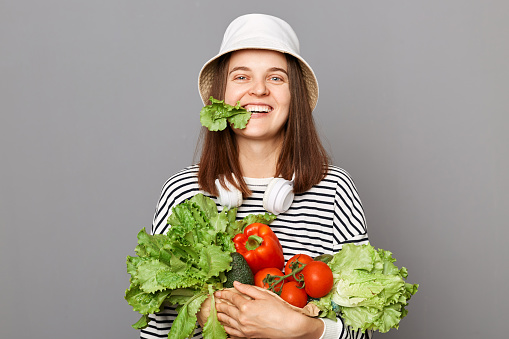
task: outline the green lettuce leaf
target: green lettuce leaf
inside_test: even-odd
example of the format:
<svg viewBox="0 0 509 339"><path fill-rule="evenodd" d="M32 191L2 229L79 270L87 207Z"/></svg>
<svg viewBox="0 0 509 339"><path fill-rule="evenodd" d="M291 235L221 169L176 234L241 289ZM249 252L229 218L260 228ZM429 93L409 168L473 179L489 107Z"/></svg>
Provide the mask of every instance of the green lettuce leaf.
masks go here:
<svg viewBox="0 0 509 339"><path fill-rule="evenodd" d="M268 225L273 221L275 220L277 216L273 214L267 212L263 214L251 214L245 217L242 221L246 226L251 224L254 223L260 223Z"/></svg>
<svg viewBox="0 0 509 339"><path fill-rule="evenodd" d="M189 201L192 203L196 204L200 210L204 213L209 220L218 214L217 206L213 200L201 194L194 195Z"/></svg>
<svg viewBox="0 0 509 339"><path fill-rule="evenodd" d="M200 291L195 289L189 288L177 288L172 291L170 295L166 298L166 300L169 304L176 305L182 305L189 301L192 297L199 293Z"/></svg>
<svg viewBox="0 0 509 339"><path fill-rule="evenodd" d="M169 269L168 269L155 272L157 284L163 288L172 290L173 289L190 288L195 286L199 286L203 284L205 279L201 279L188 273L188 271L182 272L175 272Z"/></svg>
<svg viewBox="0 0 509 339"><path fill-rule="evenodd" d="M168 290L160 291L153 293L146 292L142 290L136 285L131 285L129 289L126 290L125 298L128 303L133 307L133 310L138 312L142 314L146 314L159 312L162 304L165 300L168 295L172 291Z"/></svg>
<svg viewBox="0 0 509 339"><path fill-rule="evenodd" d="M334 308L333 303L331 300L331 293L330 293L324 297L317 299L315 299L311 302L318 306L320 310L319 317L322 317L331 319L336 321L337 320L337 316Z"/></svg>
<svg viewBox="0 0 509 339"><path fill-rule="evenodd" d="M215 215L210 218L210 223L212 227L214 230L214 234L227 232L226 231L226 229L229 221L226 212L228 210L224 210L220 213Z"/></svg>
<svg viewBox="0 0 509 339"><path fill-rule="evenodd" d="M163 235L149 235L144 228L138 234L138 244L135 250L136 253L139 257L146 258L160 259L161 261L169 263L171 259L171 252L166 249L170 241L167 236Z"/></svg>
<svg viewBox="0 0 509 339"><path fill-rule="evenodd" d="M145 315L142 315L140 319L134 324L131 326L135 329L142 329L148 326L149 319L148 315L144 314Z"/></svg>
<svg viewBox="0 0 509 339"><path fill-rule="evenodd" d="M230 269L231 256L230 253L224 252L220 246L211 245L204 248L200 253L200 258L199 267L201 268L201 272L204 274L207 279L216 276L218 276L220 272L226 271Z"/></svg>
<svg viewBox="0 0 509 339"><path fill-rule="evenodd" d="M178 311L178 315L172 325L169 333L167 338L173 338L184 339L192 336L196 327L197 319L196 315L205 299L207 298L208 294L201 293L196 295L187 301Z"/></svg>
<svg viewBox="0 0 509 339"><path fill-rule="evenodd" d="M245 227L253 223L262 223L268 225L278 217L273 214L265 212L264 214L251 214L247 216L241 220L234 222L230 222L230 228L227 229L227 233L233 236L239 233L242 233Z"/></svg>
<svg viewBox="0 0 509 339"><path fill-rule="evenodd" d="M336 272L340 273L344 271L361 270L370 271L373 269L375 262L375 250L372 246L362 245L359 246L351 244L345 244L339 252L335 254L333 259L329 262L329 266L332 270L334 274Z"/></svg>
<svg viewBox="0 0 509 339"><path fill-rule="evenodd" d="M240 106L240 102L238 102L236 106L232 106L223 102L225 100L217 100L212 97L210 97L211 104L203 107L200 112L200 121L203 126L208 128L211 131L220 131L226 128L228 122L232 124L234 128L241 129L245 128L252 114Z"/></svg>
<svg viewBox="0 0 509 339"><path fill-rule="evenodd" d="M227 334L224 328L220 323L217 317L217 311L215 307L215 302L214 291L212 287L213 286L209 286L209 295L211 299L211 308L209 316L203 328L203 336L208 338L221 339L227 339Z"/></svg>
<svg viewBox="0 0 509 339"><path fill-rule="evenodd" d="M143 261L138 267L135 277L133 281L137 283L143 291L151 293L162 290L166 287L164 285L160 284L157 278L158 273L162 271L170 271L168 266L156 259Z"/></svg>

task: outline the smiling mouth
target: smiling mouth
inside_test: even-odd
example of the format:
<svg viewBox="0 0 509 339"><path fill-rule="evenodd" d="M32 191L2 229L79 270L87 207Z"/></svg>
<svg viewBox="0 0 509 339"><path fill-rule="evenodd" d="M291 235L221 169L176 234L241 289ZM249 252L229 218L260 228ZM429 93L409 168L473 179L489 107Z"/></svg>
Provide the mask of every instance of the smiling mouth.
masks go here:
<svg viewBox="0 0 509 339"><path fill-rule="evenodd" d="M270 113L273 109L271 106L267 105L253 105L249 104L243 107L248 111L252 113Z"/></svg>

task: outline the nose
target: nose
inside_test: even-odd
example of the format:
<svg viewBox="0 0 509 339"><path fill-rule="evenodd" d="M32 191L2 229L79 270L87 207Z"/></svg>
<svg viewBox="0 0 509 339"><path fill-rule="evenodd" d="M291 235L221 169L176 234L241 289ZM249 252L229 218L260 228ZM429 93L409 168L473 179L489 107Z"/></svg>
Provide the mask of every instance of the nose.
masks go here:
<svg viewBox="0 0 509 339"><path fill-rule="evenodd" d="M268 94L268 88L266 83L264 79L263 80L259 80L253 81L250 91L251 94L258 96L264 96Z"/></svg>

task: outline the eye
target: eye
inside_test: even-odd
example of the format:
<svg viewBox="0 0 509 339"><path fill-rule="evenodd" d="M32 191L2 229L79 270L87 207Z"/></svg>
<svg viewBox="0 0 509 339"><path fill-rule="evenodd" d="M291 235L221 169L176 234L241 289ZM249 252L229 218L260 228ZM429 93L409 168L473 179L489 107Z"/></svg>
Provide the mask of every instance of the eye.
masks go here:
<svg viewBox="0 0 509 339"><path fill-rule="evenodd" d="M272 81L277 81L275 82L283 81L283 79L281 77L277 76L271 76L270 79Z"/></svg>
<svg viewBox="0 0 509 339"><path fill-rule="evenodd" d="M234 76L233 79L234 80L238 80L242 81L247 79L247 77L242 75L236 75L238 76Z"/></svg>

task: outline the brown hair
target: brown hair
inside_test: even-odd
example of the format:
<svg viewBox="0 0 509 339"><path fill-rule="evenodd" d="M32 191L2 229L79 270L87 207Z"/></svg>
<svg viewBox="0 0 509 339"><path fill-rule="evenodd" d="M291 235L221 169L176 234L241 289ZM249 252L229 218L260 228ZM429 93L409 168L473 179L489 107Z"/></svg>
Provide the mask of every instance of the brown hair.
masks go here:
<svg viewBox="0 0 509 339"><path fill-rule="evenodd" d="M330 159L320 140L317 132L308 98L308 93L299 62L295 57L285 54L287 62L291 100L288 119L284 127L284 138L282 148L277 163L275 177L280 176L290 181L295 173L294 186L294 193L302 193L319 183L326 175ZM215 186L215 181L218 177L222 185L226 179L239 189L246 198L251 192L244 181L238 158L238 150L234 133L229 125L225 130L218 132L210 132L203 126L200 137L201 151L200 163L198 175L198 183L201 189L217 197L218 192ZM218 58L217 69L210 95L217 99L223 100L226 89L227 77L230 53Z"/></svg>

